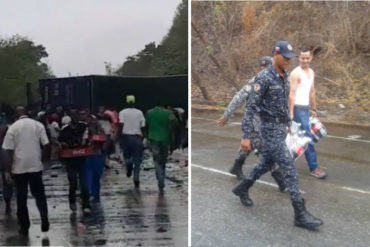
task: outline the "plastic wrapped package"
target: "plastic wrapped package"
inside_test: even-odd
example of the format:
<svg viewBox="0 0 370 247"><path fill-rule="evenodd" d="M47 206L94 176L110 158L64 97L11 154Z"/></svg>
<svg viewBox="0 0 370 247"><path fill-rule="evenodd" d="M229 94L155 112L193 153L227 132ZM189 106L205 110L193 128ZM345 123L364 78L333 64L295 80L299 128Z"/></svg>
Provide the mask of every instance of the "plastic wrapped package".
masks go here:
<svg viewBox="0 0 370 247"><path fill-rule="evenodd" d="M309 121L311 134L312 136L312 140L315 144L316 143L327 135L327 131L325 127L318 118L314 117L310 117Z"/></svg>
<svg viewBox="0 0 370 247"><path fill-rule="evenodd" d="M292 124L290 128L290 132L287 135L286 140L286 144L292 157L296 160L297 159L304 153L307 148L309 143L311 142L311 138L305 136L305 131L301 130L300 128L300 124L295 122L292 122Z"/></svg>

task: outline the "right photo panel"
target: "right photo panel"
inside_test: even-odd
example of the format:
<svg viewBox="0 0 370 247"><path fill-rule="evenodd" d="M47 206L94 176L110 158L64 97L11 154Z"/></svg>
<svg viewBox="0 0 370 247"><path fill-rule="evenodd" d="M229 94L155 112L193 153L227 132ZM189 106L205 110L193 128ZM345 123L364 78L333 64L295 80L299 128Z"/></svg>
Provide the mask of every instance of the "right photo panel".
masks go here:
<svg viewBox="0 0 370 247"><path fill-rule="evenodd" d="M266 1L191 1L191 216L191 246L369 246L370 212L370 86L369 81L370 53L370 2L328 1L288 1L284 2Z"/></svg>

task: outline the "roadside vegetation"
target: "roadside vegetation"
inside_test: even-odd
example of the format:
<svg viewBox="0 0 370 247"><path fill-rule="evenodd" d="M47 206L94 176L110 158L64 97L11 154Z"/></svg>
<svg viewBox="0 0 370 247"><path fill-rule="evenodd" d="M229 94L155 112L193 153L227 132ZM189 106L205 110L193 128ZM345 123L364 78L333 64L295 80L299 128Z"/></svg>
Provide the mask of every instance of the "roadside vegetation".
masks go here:
<svg viewBox="0 0 370 247"><path fill-rule="evenodd" d="M316 78L315 82L319 109L328 115L340 115L344 118L354 121L370 121L370 19L370 2L307 2L228 2L224 1L212 2L196 2L192 2L192 98L216 102L229 102L235 92L243 86L246 80L256 74L259 68L258 63L262 56L271 55L272 46L276 40L287 40L292 44L295 51L299 52L299 48L314 46L322 49L315 57L312 66L316 73ZM298 65L298 61L294 61L291 69Z"/></svg>

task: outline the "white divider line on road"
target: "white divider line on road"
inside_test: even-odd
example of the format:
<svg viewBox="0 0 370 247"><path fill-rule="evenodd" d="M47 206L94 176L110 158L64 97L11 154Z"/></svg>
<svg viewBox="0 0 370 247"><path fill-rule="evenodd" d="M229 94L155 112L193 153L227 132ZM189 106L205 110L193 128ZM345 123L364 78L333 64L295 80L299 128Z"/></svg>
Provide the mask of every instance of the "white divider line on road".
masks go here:
<svg viewBox="0 0 370 247"><path fill-rule="evenodd" d="M207 120L208 121L218 121L214 119L209 119L205 118L197 117L192 116L192 119Z"/></svg>
<svg viewBox="0 0 370 247"><path fill-rule="evenodd" d="M197 124L193 123L192 122L192 126L195 126L199 128L199 127L203 127L211 125L214 125L214 122L208 121L209 122L205 122L195 123Z"/></svg>
<svg viewBox="0 0 370 247"><path fill-rule="evenodd" d="M61 239L66 243L68 247L72 247L73 245L64 238Z"/></svg>
<svg viewBox="0 0 370 247"><path fill-rule="evenodd" d="M193 167L205 170L224 175L233 177L235 176L227 172L212 168L207 167L192 163L191 166L192 167ZM349 191L357 192L363 194L370 194L370 191L366 191L364 190L354 188L342 186L341 189ZM276 184L261 180L258 180L255 182L271 186L277 188L279 187ZM303 194L305 194L305 192L301 190L299 191Z"/></svg>
<svg viewBox="0 0 370 247"><path fill-rule="evenodd" d="M329 135L327 135L328 138L332 138L344 140L358 142L366 143L370 143L370 140L355 139L353 138L344 137ZM204 120L208 121L212 121L216 122L218 120L212 119L210 119L198 117L191 117L194 119ZM241 123L239 122L229 122L229 125L241 125Z"/></svg>
<svg viewBox="0 0 370 247"><path fill-rule="evenodd" d="M191 167L193 167L209 171L216 173L222 174L228 176L235 177L235 176L227 172L226 172L212 168L207 167L199 165L193 163L192 162ZM277 188L279 187L276 184L272 183L262 180L261 181L260 179L255 182L271 186ZM305 192L301 190L299 191L303 194L305 194Z"/></svg>
<svg viewBox="0 0 370 247"><path fill-rule="evenodd" d="M340 139L352 141L357 142L370 143L370 141L368 140L355 139L351 138L341 137L329 135L326 136L330 138Z"/></svg>
<svg viewBox="0 0 370 247"><path fill-rule="evenodd" d="M370 194L370 191L366 191L358 189L347 187L342 187L342 189L350 191L353 191L358 192L364 194Z"/></svg>

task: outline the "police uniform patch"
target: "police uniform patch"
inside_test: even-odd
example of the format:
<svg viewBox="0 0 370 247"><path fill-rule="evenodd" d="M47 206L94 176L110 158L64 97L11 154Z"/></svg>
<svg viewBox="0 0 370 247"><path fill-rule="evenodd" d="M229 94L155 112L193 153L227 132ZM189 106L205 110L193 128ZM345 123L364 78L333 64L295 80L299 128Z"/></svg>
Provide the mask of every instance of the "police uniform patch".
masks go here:
<svg viewBox="0 0 370 247"><path fill-rule="evenodd" d="M245 89L248 93L251 89L251 86L249 84L245 86Z"/></svg>
<svg viewBox="0 0 370 247"><path fill-rule="evenodd" d="M259 84L255 84L254 87L254 91L257 92L260 90L260 85Z"/></svg>

